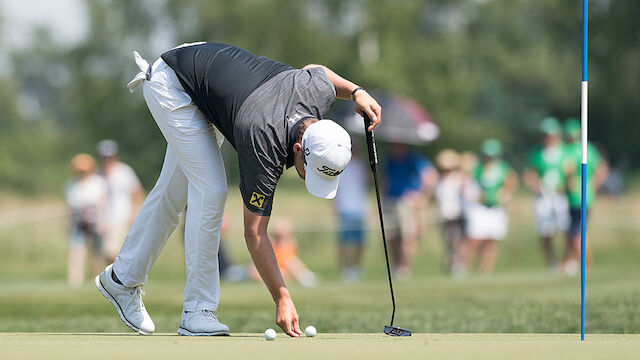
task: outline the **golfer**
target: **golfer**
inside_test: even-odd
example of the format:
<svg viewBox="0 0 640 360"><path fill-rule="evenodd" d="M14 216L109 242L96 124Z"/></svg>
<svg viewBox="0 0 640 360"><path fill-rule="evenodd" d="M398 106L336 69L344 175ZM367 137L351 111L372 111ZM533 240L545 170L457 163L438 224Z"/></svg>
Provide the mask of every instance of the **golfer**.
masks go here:
<svg viewBox="0 0 640 360"><path fill-rule="evenodd" d="M220 291L219 273L217 256L223 212L227 195L226 175L219 147L225 138L237 152L240 172L240 190L244 205L244 236L253 261L276 304L276 323L291 337L301 336L296 308L281 276L267 232L277 181L285 168L294 167L312 195L329 199L335 197L339 176L351 158L350 137L343 128L330 120L321 120L336 98L353 100L359 113L366 112L372 120L371 130L381 121L381 107L366 91L322 65L308 65L301 69L251 53L235 46L216 43L192 43L182 45L165 53L151 66L134 51L136 62L141 71L127 86L132 90L141 85L149 109L168 144L160 176L139 212L115 261L96 278L96 285L105 297L114 305L124 323L141 334L153 334L155 327L142 302L142 288L155 261L178 222L179 214L186 210L185 244L186 283L184 293L182 318L178 331L180 335L229 335L229 328L217 320Z"/></svg>

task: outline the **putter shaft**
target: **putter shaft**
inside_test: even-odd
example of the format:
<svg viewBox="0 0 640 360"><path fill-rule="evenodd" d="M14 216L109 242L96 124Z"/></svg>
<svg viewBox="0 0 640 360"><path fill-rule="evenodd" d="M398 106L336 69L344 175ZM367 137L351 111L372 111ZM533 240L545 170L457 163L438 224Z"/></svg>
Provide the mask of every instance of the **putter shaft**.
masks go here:
<svg viewBox="0 0 640 360"><path fill-rule="evenodd" d="M374 182L378 207L379 217L381 228L382 238L385 255L386 265L389 285L392 303L392 312L390 324L387 326L393 327L396 306L389 260L385 230L383 216L381 199L380 194L377 167L378 162L374 136L373 131L367 131L367 128L371 125L371 121L368 116L364 113L365 131L367 144L370 164L374 179ZM387 331L384 332L388 334Z"/></svg>

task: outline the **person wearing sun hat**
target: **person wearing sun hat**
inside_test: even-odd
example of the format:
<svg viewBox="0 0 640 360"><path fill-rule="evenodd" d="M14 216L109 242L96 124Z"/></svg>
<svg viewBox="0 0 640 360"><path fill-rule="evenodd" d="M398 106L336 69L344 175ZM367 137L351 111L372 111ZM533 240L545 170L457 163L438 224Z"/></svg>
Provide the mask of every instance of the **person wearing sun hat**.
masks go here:
<svg viewBox="0 0 640 360"><path fill-rule="evenodd" d="M502 159L502 145L497 139L488 139L483 142L481 147L482 159L474 171L474 179L480 189L478 202L468 205L466 231L469 239L466 255L466 261L467 267L477 251L479 258L479 272L490 273L494 268L499 242L506 236L507 232L508 219L505 207L510 201L518 186L518 176L507 162Z"/></svg>
<svg viewBox="0 0 640 360"><path fill-rule="evenodd" d="M254 263L275 303L276 322L290 337L302 336L297 311L279 270L267 231L278 180L285 169L294 167L312 195L327 199L335 197L340 175L352 156L349 136L341 126L324 117L336 98L353 100L357 112L368 114L372 121L369 132L381 121L381 107L365 90L324 66L311 64L299 69L228 44L200 42L181 45L166 52L151 65L134 51L134 59L140 71L126 86L132 91L141 86L147 106L167 143L164 163L158 180L143 204L114 263L95 279L97 288L115 307L124 323L141 334L153 334L155 326L142 301L142 288L156 259L178 223L179 214L186 212L184 236L186 277L181 321L177 331L179 335L196 336L229 335L229 328L219 320L217 311L220 299L220 284L217 253L227 194L226 173L220 147L225 140L236 150L240 177L239 189L242 197L245 241Z"/></svg>
<svg viewBox="0 0 640 360"><path fill-rule="evenodd" d="M578 273L579 267L578 258L580 251L581 207L581 175L582 145L580 139L581 134L580 123L577 118L567 118L564 124L564 135L567 143L563 166L566 182L566 193L569 204L570 223L567 232L567 242L561 268L566 275L574 276ZM608 175L608 166L593 144L587 142L587 155L588 159L586 176L587 180L587 190L586 199L587 215L594 201L598 189L602 186ZM590 262L589 246L586 246L587 262Z"/></svg>
<svg viewBox="0 0 640 360"><path fill-rule="evenodd" d="M65 199L70 211L69 244L68 254L67 275L68 284L72 287L80 287L85 279L85 259L89 256L92 274L96 275L104 264L101 249L105 226L104 221L107 203L108 191L108 184L104 178L95 173L96 164L94 159L91 155L84 153L74 155L70 162L70 169L73 175L73 179L67 183L65 191Z"/></svg>
<svg viewBox="0 0 640 360"><path fill-rule="evenodd" d="M560 233L564 234L569 227L569 209L565 189L566 180L563 166L565 158L565 145L562 138L562 128L558 120L553 117L546 117L539 123L539 133L541 137L541 144L535 147L530 153L526 168L523 174L523 180L527 187L537 195L534 204L534 209L538 234L541 238L542 248L547 267L554 272L556 268L556 260L552 241L554 235Z"/></svg>
<svg viewBox="0 0 640 360"><path fill-rule="evenodd" d="M437 203L437 207L442 229L443 238L445 247L445 254L443 263L445 270L449 272L453 275L461 275L464 271L464 250L466 237L464 229L465 223L464 211L465 205L465 189L468 183L468 178L461 169L462 161L460 154L451 149L443 149L436 157L436 165L441 175L439 180L434 189L434 197Z"/></svg>

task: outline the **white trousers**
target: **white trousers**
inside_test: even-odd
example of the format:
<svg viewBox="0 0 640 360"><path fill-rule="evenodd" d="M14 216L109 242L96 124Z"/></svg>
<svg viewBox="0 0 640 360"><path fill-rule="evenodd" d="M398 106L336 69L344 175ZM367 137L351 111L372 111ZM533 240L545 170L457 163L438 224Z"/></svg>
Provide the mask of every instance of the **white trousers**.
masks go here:
<svg viewBox="0 0 640 360"><path fill-rule="evenodd" d="M544 237L548 237L552 236L556 233L563 233L567 231L570 223L569 204L567 198L564 194L547 193L537 197L534 203L534 208L536 216L537 229L539 234Z"/></svg>
<svg viewBox="0 0 640 360"><path fill-rule="evenodd" d="M503 240L506 236L508 228L508 217L503 206L489 207L482 204L474 203L469 203L466 207L466 232L470 238L480 240Z"/></svg>
<svg viewBox="0 0 640 360"><path fill-rule="evenodd" d="M226 174L216 135L222 140L221 135L212 129L201 112L184 91L174 72L161 58L153 66L150 81L141 81L146 102L151 113L168 144L161 173L153 189L147 197L132 226L113 266L116 275L125 286L132 287L144 284L154 263L170 235L177 225L180 213L186 209L185 246L186 281L183 305L185 311L217 310L220 294L218 252L222 219L227 193Z"/></svg>

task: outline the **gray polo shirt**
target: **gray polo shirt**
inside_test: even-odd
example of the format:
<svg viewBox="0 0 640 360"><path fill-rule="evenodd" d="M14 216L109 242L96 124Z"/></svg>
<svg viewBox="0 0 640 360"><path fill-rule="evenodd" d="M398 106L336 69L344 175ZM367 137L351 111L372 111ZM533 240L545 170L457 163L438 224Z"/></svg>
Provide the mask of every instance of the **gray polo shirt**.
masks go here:
<svg viewBox="0 0 640 360"><path fill-rule="evenodd" d="M281 72L295 69L291 66L265 57L259 56L241 48L231 45L219 43L199 43L175 48L164 53L161 57L175 72L183 87L198 107L225 137L230 144L235 148L236 144L233 134L233 123L241 106L249 95L256 89Z"/></svg>
<svg viewBox="0 0 640 360"><path fill-rule="evenodd" d="M292 150L300 120L311 117L322 119L334 101L336 96L334 87L321 68L299 70L280 62L256 55L232 45L215 43L203 43L173 49L163 54L162 58L176 73L179 80L196 105L217 128L237 151L240 171L240 188L244 203L255 214L266 216L270 215L277 182L285 167L293 166Z"/></svg>
<svg viewBox="0 0 640 360"><path fill-rule="evenodd" d="M321 120L333 103L336 96L335 89L322 68L313 68L305 70L292 70L281 72L259 87L248 96L239 110L233 128L241 175L240 190L245 204L249 210L256 214L266 216L270 215L277 182L285 167L291 167L293 163L292 147L295 142L298 127L302 119L313 117Z"/></svg>

